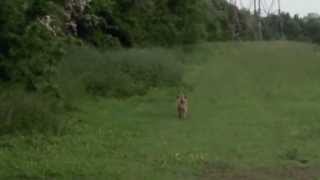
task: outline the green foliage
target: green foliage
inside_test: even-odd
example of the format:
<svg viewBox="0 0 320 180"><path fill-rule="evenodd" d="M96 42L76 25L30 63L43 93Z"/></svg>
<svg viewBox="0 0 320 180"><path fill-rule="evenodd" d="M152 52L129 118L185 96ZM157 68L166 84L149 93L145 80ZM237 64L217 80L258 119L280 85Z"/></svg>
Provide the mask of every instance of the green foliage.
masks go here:
<svg viewBox="0 0 320 180"><path fill-rule="evenodd" d="M119 52L111 53L109 56L113 62L113 63L120 64L121 71L127 74L131 77L138 82L140 81L145 83L147 87L168 86L172 86L179 85L182 79L182 65L174 54L168 50L158 49L145 49L143 50L132 50L125 52L127 53Z"/></svg>
<svg viewBox="0 0 320 180"><path fill-rule="evenodd" d="M26 83L28 89L33 90L42 90L52 85L51 78L56 70L55 68L62 54L61 44L53 39L51 33L41 25L37 24L33 24L28 26L25 33L22 36L15 52L10 55L10 59L16 59L16 63L12 70L16 70L15 77L18 81L22 81Z"/></svg>
<svg viewBox="0 0 320 180"><path fill-rule="evenodd" d="M56 37L44 26L39 23L38 18L46 14L50 7L46 1L31 1L9 0L2 0L0 4L0 83L6 85L1 93L1 107L0 118L2 121L0 129L0 133L28 132L39 131L44 132L48 131L55 132L59 132L60 121L55 113L58 113L57 108L58 87L52 78L55 73L57 64L62 56L62 52L60 38ZM12 84L16 84L23 85L16 90L12 88Z"/></svg>
<svg viewBox="0 0 320 180"><path fill-rule="evenodd" d="M320 44L320 18L314 19L316 18L310 18L312 19L307 19L305 23L305 29L304 29L307 36L308 37L314 42Z"/></svg>
<svg viewBox="0 0 320 180"><path fill-rule="evenodd" d="M123 0L119 1L105 1L101 0L99 1L93 2L90 13L103 18L106 23L114 27L107 27L106 32L117 37L122 41L121 39L126 39L138 45L169 45L187 43L193 43L206 38L205 23L205 11L202 10L206 8L204 1L189 0L185 1L180 1L164 0L158 1L154 0L128 1ZM117 26L118 30L112 29Z"/></svg>
<svg viewBox="0 0 320 180"><path fill-rule="evenodd" d="M281 21L283 28L283 32L286 36L288 40L302 40L298 38L300 38L303 36L304 36L303 30L303 26L302 21L297 15L293 18L288 14L282 14L282 23Z"/></svg>
<svg viewBox="0 0 320 180"><path fill-rule="evenodd" d="M272 14L262 19L264 24L263 27L264 32L263 33L265 40L281 39L285 38L289 40L298 41L310 41L316 43L320 43L320 18L311 16L301 17L297 15L292 16L288 13L282 13L279 17L279 15Z"/></svg>
<svg viewBox="0 0 320 180"><path fill-rule="evenodd" d="M0 42L1 40L0 49L0 54L3 58L9 55L12 47L19 40L18 36L22 33L23 29L22 28L25 24L25 18L23 12L22 1L15 1L5 0L0 2Z"/></svg>
<svg viewBox="0 0 320 180"><path fill-rule="evenodd" d="M21 133L28 134L33 132L50 133L56 134L61 133L65 125L65 119L60 115L63 109L58 99L49 95L32 93L28 93L24 92L21 88L16 88L10 87L10 91L2 89L0 96L0 117L1 121L0 130L0 135L11 133Z"/></svg>
<svg viewBox="0 0 320 180"><path fill-rule="evenodd" d="M11 84L23 84L23 89L30 93L46 94L65 100L76 95L75 91L85 94L91 94L108 97L128 97L136 95L142 95L152 88L181 86L183 70L181 62L176 52L160 49L154 49L119 51L114 49L124 47L174 46L178 45L186 47L195 43L203 41L252 40L256 38L257 23L256 19L248 10L240 9L224 0L141 0L137 1L127 0L93 0L84 12L72 14L70 18L66 18L66 13L64 7L65 0L0 0L0 83ZM272 14L262 18L264 39L269 40L281 39L311 41L320 44L320 18L312 15L302 18L298 16L291 17L287 12L279 15ZM92 46L100 50L109 50L105 53L88 48L77 48L70 50L62 61L64 47L69 47L72 42ZM47 14L52 18L51 26L56 32L54 33L39 21ZM73 25L74 33L69 33L66 27L68 23Z"/></svg>
<svg viewBox="0 0 320 180"><path fill-rule="evenodd" d="M27 88L31 90L41 90L46 87L50 86L50 77L54 72L55 67L62 55L61 45L58 38L54 37L52 33L37 21L28 21L25 16L28 9L26 4L18 4L18 0L13 1L5 0L0 3L1 12L11 11L7 15L5 14L0 15L0 19L1 23L0 28L0 39L2 43L0 46L0 74L2 75L0 79L5 80L10 80L16 82L24 82Z"/></svg>
<svg viewBox="0 0 320 180"><path fill-rule="evenodd" d="M226 39L227 27L227 17L228 19L226 12L227 2L226 2L222 0L211 0L207 2L208 6L208 10L206 19L207 23L206 25L207 27L208 35L208 39L209 41L222 40Z"/></svg>
<svg viewBox="0 0 320 180"><path fill-rule="evenodd" d="M59 69L58 78L62 88L67 97L82 89L82 93L87 92L94 95L113 97L119 97L119 98L145 94L150 88L163 87L172 87L181 85L183 72L182 65L177 58L174 51L158 49L152 49L138 50L134 49L125 51L124 50L105 53L102 53L90 48L74 48L65 58ZM72 79L67 79L70 77L77 77ZM74 84L71 87L67 85Z"/></svg>
<svg viewBox="0 0 320 180"><path fill-rule="evenodd" d="M41 17L49 14L51 9L50 8L50 1L44 0L29 0L30 3L28 8L26 12L26 17L27 17L34 20L35 19L39 17Z"/></svg>

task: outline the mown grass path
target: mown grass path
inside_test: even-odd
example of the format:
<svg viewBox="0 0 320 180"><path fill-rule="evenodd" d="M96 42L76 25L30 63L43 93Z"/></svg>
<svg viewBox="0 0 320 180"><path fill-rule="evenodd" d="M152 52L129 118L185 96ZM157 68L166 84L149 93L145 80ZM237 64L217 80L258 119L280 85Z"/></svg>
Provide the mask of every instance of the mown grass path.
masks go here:
<svg viewBox="0 0 320 180"><path fill-rule="evenodd" d="M31 140L25 137L11 139L0 150L0 177L15 179L69 179L152 180L231 179L313 179L318 177L320 148L318 141L320 135L320 56L311 45L283 42L270 43L214 44L205 45L188 56L195 62L202 62L190 65L185 80L194 86L194 90L188 94L190 101L190 116L185 122L177 119L175 109L176 90L154 90L144 97L133 97L126 101L97 99L79 101L79 111L73 115L76 121L72 128L72 132L62 137L50 138L38 137Z"/></svg>

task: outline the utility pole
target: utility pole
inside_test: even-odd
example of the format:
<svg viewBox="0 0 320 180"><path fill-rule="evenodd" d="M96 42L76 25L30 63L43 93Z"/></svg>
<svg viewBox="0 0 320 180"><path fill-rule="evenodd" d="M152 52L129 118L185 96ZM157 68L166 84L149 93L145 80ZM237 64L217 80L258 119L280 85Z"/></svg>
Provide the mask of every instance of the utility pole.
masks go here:
<svg viewBox="0 0 320 180"><path fill-rule="evenodd" d="M259 37L258 33L259 35L258 30L258 24L259 20L258 19L257 4L257 0L253 0L254 8L254 19L255 23L254 28L255 26L254 30L255 28L255 39L258 40L259 38Z"/></svg>
<svg viewBox="0 0 320 180"><path fill-rule="evenodd" d="M279 22L279 26L280 38L282 39L284 34L283 31L283 23L281 13L281 0L278 0L278 10Z"/></svg>
<svg viewBox="0 0 320 180"><path fill-rule="evenodd" d="M280 16L281 12L281 0L278 0L278 13Z"/></svg>
<svg viewBox="0 0 320 180"><path fill-rule="evenodd" d="M281 0L250 0L250 5L246 8L250 10L251 12L252 8L252 4L253 4L254 22L254 35L256 40L263 40L263 16L266 15L270 15L270 11L273 15L276 9L276 14L278 14L279 20L279 35L280 33L282 38L284 35L284 29L281 6ZM242 6L242 0L226 0L226 1L235 6L239 7L238 5ZM239 3L236 2L241 2Z"/></svg>
<svg viewBox="0 0 320 180"><path fill-rule="evenodd" d="M254 8L254 15L256 18L257 14L257 0L253 0Z"/></svg>
<svg viewBox="0 0 320 180"><path fill-rule="evenodd" d="M258 0L258 14L260 18L261 15L261 0Z"/></svg>
<svg viewBox="0 0 320 180"><path fill-rule="evenodd" d="M262 30L262 26L261 11L261 0L258 0L258 40L263 40Z"/></svg>

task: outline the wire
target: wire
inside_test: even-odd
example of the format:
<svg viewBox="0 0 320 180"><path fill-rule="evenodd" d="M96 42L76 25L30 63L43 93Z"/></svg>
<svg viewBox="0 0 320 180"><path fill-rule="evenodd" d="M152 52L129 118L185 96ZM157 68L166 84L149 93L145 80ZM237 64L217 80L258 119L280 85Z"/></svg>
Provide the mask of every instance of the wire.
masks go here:
<svg viewBox="0 0 320 180"><path fill-rule="evenodd" d="M274 9L275 5L275 0L272 0L270 4L267 4L269 3L265 1L267 0L262 0L261 6L262 4L262 10L265 15L269 15L275 13L276 11L276 9Z"/></svg>
<svg viewBox="0 0 320 180"><path fill-rule="evenodd" d="M245 4L242 0L239 0L240 4L240 8L242 9L246 9L251 11L253 6L253 0L247 1L249 2Z"/></svg>

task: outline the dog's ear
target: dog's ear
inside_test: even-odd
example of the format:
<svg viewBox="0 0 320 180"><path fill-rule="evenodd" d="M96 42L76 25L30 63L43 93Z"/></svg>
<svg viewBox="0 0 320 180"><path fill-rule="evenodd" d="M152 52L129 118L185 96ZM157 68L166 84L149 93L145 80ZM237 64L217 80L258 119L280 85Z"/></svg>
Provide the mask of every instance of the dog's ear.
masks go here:
<svg viewBox="0 0 320 180"><path fill-rule="evenodd" d="M176 96L177 99L181 98L179 97L181 96Z"/></svg>
<svg viewBox="0 0 320 180"><path fill-rule="evenodd" d="M185 99L189 99L188 98L185 94L184 97Z"/></svg>

